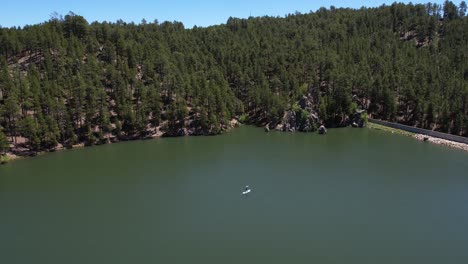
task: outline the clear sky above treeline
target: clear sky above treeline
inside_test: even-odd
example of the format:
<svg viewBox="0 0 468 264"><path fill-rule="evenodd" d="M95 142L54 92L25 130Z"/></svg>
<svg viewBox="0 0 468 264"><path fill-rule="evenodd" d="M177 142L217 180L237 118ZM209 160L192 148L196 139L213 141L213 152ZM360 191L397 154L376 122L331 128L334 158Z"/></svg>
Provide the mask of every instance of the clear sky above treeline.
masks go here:
<svg viewBox="0 0 468 264"><path fill-rule="evenodd" d="M0 4L0 26L5 27L20 26L36 24L49 20L52 13L65 15L71 11L86 18L88 22L99 21L107 21L114 22L120 19L126 22L140 23L144 17L149 23L156 19L160 22L167 21L182 21L186 28L191 28L195 25L200 26L207 26L225 23L230 16L244 18L251 16L283 16L297 11L303 13L314 11L321 7L344 7L359 8L363 6L374 7L384 4L389 5L395 1L379 0L372 0L368 1L356 0L339 1L335 0L242 0L227 1L213 0L135 0L131 1L109 0L81 0L77 1L53 0L27 0L11 1L7 0ZM405 3L425 3L430 2L442 4L444 0L428 1L417 1L399 1ZM461 0L452 2L458 5Z"/></svg>

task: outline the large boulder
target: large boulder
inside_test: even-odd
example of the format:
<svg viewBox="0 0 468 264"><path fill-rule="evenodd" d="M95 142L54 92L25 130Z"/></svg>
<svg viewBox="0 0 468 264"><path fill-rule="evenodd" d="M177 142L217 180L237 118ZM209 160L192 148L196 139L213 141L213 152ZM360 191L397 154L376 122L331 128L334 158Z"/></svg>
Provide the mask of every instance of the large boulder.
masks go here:
<svg viewBox="0 0 468 264"><path fill-rule="evenodd" d="M327 130L323 124L322 124L319 128L318 130L319 134L326 134L327 132Z"/></svg>
<svg viewBox="0 0 468 264"><path fill-rule="evenodd" d="M363 118L366 114L366 110L356 110L356 112L355 113L351 115L351 117L348 122L350 123L348 124L354 127L361 127L365 126L364 118Z"/></svg>

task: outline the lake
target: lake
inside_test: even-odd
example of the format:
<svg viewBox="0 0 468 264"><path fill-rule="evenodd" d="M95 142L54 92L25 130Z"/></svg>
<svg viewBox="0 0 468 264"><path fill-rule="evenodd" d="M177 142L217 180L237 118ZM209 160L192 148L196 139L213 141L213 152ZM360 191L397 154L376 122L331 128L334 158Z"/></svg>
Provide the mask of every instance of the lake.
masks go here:
<svg viewBox="0 0 468 264"><path fill-rule="evenodd" d="M468 263L468 153L459 150L417 141L408 137L370 129L330 129L327 136L302 133L265 133L262 129L244 126L221 136L170 138L130 142L57 152L17 161L0 167L0 257L4 263L251 263ZM245 185L250 185L252 192L246 196L241 195Z"/></svg>

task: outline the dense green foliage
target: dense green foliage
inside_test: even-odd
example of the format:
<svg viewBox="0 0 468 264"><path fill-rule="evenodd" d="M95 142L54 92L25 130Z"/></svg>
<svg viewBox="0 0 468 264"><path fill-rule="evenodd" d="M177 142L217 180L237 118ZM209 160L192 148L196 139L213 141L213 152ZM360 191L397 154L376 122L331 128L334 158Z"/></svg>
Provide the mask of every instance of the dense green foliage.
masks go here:
<svg viewBox="0 0 468 264"><path fill-rule="evenodd" d="M9 144L6 136L0 128L0 154L4 154L2 153L5 152L8 148Z"/></svg>
<svg viewBox="0 0 468 264"><path fill-rule="evenodd" d="M313 13L289 15L283 18L263 17L244 19L230 18L225 25L187 29L179 22L127 23L89 23L81 16L71 13L63 17L55 17L40 25L0 29L0 123L8 135L26 137L27 147L33 150L51 148L59 143L69 145L81 142L92 144L115 138L123 139L151 135L157 127L171 135L177 135L189 122L201 135L218 133L228 126L230 118L246 113L256 122L280 123L285 110L291 109L305 93L312 98L318 117L328 124L342 124L357 107L364 108L374 117L447 132L468 135L468 20L464 1L459 6L447 1L442 7L436 4L416 5L395 4L376 8L348 9L322 8ZM306 118L309 113L296 108L299 119Z"/></svg>

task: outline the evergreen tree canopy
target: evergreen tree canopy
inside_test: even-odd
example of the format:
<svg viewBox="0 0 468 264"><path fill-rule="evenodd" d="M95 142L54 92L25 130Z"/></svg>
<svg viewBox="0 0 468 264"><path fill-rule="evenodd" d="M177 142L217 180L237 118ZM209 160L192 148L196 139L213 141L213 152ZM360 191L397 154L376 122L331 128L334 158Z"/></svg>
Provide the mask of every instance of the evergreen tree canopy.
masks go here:
<svg viewBox="0 0 468 264"><path fill-rule="evenodd" d="M366 109L370 116L460 135L468 136L468 19L464 0L458 6L447 0L442 6L437 4L400 4L362 9L324 8L305 14L298 13L284 17L251 17L247 19L229 18L226 24L202 28L185 29L181 22L150 23L145 20L140 24L117 22L89 23L81 16L71 13L62 18L57 15L45 23L19 28L0 28L0 124L15 143L20 136L26 140L25 146L35 150L52 148L58 144L69 145L81 142L93 144L116 138L123 139L152 135L161 130L169 135L198 134L214 134L224 131L232 117L246 114L251 122L275 124L280 123L287 110L294 111L301 128L314 127L312 121L341 124L358 108ZM313 104L293 107L305 97ZM195 127L189 132L183 130L190 126Z"/></svg>

